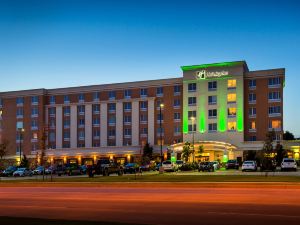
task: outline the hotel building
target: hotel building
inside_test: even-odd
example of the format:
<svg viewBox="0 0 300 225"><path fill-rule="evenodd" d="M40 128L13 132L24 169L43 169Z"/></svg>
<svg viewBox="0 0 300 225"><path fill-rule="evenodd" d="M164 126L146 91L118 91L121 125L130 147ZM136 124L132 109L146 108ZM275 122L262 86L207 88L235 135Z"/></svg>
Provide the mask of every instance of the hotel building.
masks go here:
<svg viewBox="0 0 300 225"><path fill-rule="evenodd" d="M276 139L281 140L283 132L283 90L285 79L285 68L254 71L250 71L245 61L232 62L187 66L182 66L183 76L178 78L76 87L52 89L40 89L20 91L4 92L0 93L0 141L8 140L9 146L5 158L13 160L19 160L20 149L29 158L39 157L43 144L46 148L45 157L52 163L58 161L84 163L91 163L99 158L106 157L115 158L118 162L133 161L141 155L143 146L148 142L154 147L154 152L159 154L162 144L165 158L172 156L180 159L183 145L187 141L194 144L196 153L201 144L205 150L201 157L197 156L196 160L224 160L234 158L242 159L244 150L261 150L267 131L274 130L276 134Z"/></svg>

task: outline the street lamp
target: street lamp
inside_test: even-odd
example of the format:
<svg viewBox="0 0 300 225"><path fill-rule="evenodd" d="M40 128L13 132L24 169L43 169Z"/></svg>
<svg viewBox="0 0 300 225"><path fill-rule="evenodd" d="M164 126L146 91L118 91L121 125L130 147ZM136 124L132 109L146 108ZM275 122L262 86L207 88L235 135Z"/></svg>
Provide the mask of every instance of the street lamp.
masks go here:
<svg viewBox="0 0 300 225"><path fill-rule="evenodd" d="M160 112L160 148L161 164L160 166L162 167L163 158L162 149L162 109L164 106L164 105L162 102L159 106Z"/></svg>
<svg viewBox="0 0 300 225"><path fill-rule="evenodd" d="M22 143L21 143L23 139L23 134L25 131L25 129L24 128L20 128L18 129L19 133L19 159L20 161L19 162L21 166L21 162L22 156L21 154L22 150Z"/></svg>
<svg viewBox="0 0 300 225"><path fill-rule="evenodd" d="M192 117L190 118L192 122L192 138L193 152L193 164L195 160L195 156L194 141L194 127L195 117Z"/></svg>

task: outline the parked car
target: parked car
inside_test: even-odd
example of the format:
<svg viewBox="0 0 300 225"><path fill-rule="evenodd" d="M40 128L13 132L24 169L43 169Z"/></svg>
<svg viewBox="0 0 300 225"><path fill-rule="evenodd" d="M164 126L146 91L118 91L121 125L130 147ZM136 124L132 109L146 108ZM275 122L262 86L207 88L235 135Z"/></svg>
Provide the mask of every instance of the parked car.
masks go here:
<svg viewBox="0 0 300 225"><path fill-rule="evenodd" d="M136 173L139 169L138 164L136 163L127 163L124 168L124 174L128 173L132 174L130 173Z"/></svg>
<svg viewBox="0 0 300 225"><path fill-rule="evenodd" d="M242 165L242 171L257 171L257 165L256 161L250 160L246 161L244 161Z"/></svg>
<svg viewBox="0 0 300 225"><path fill-rule="evenodd" d="M150 171L150 164L143 164L145 165L141 165L140 168L141 171Z"/></svg>
<svg viewBox="0 0 300 225"><path fill-rule="evenodd" d="M159 171L159 169L161 165L161 163L157 163L155 167L155 170L158 171Z"/></svg>
<svg viewBox="0 0 300 225"><path fill-rule="evenodd" d="M166 171L173 171L173 172L177 170L177 167L169 160L162 162L162 166L165 172Z"/></svg>
<svg viewBox="0 0 300 225"><path fill-rule="evenodd" d="M238 160L228 160L225 166L226 169L237 169L238 170L239 169L239 165L237 161Z"/></svg>
<svg viewBox="0 0 300 225"><path fill-rule="evenodd" d="M175 164L178 170L180 170L180 169L184 163L183 160L176 160Z"/></svg>
<svg viewBox="0 0 300 225"><path fill-rule="evenodd" d="M220 163L217 161L212 161L210 162L213 166L215 171L216 170L220 169Z"/></svg>
<svg viewBox="0 0 300 225"><path fill-rule="evenodd" d="M17 169L17 167L15 166L10 166L8 167L2 172L2 176L6 177L11 176L13 176L13 174Z"/></svg>
<svg viewBox="0 0 300 225"><path fill-rule="evenodd" d="M284 158L281 164L281 171L292 170L297 171L297 164L295 159L291 158Z"/></svg>
<svg viewBox="0 0 300 225"><path fill-rule="evenodd" d="M276 170L276 166L277 164L275 159L271 158L264 158L261 163L260 167L260 171L274 171Z"/></svg>
<svg viewBox="0 0 300 225"><path fill-rule="evenodd" d="M57 165L56 168L56 172L58 176L65 175L66 173L66 167L63 165Z"/></svg>
<svg viewBox="0 0 300 225"><path fill-rule="evenodd" d="M34 173L30 170L26 168L18 168L13 174L14 177L19 177L17 176L21 177L28 176L32 176L33 174Z"/></svg>
<svg viewBox="0 0 300 225"><path fill-rule="evenodd" d="M200 171L204 172L208 171L206 172L214 172L214 167L213 163L209 162L200 162L198 168L199 173Z"/></svg>
<svg viewBox="0 0 300 225"><path fill-rule="evenodd" d="M87 166L86 165L82 165L81 168L81 173L83 174L87 174Z"/></svg>
<svg viewBox="0 0 300 225"><path fill-rule="evenodd" d="M37 168L33 170L33 174L35 175L39 175L43 174L44 168L43 166L38 166Z"/></svg>
<svg viewBox="0 0 300 225"><path fill-rule="evenodd" d="M81 175L82 173L82 171L81 166L77 165L78 164L75 164L71 165L67 167L65 172L68 176L77 175Z"/></svg>
<svg viewBox="0 0 300 225"><path fill-rule="evenodd" d="M56 170L54 166L51 166L45 169L45 174L55 174L56 172Z"/></svg>
<svg viewBox="0 0 300 225"><path fill-rule="evenodd" d="M115 173L119 175L119 176L123 175L123 167L117 164L113 161L108 159L101 159L97 161L97 164L95 169L95 173L99 175L108 176L111 174Z"/></svg>

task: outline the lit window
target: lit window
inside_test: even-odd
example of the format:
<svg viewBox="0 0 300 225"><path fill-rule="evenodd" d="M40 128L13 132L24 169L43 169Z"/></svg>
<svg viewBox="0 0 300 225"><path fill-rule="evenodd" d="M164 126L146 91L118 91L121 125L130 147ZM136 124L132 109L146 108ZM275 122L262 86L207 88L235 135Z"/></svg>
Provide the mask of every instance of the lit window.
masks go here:
<svg viewBox="0 0 300 225"><path fill-rule="evenodd" d="M232 131L236 130L236 122L228 122L228 130L232 130Z"/></svg>
<svg viewBox="0 0 300 225"><path fill-rule="evenodd" d="M236 93L231 93L227 94L227 101L230 102L236 102Z"/></svg>
<svg viewBox="0 0 300 225"><path fill-rule="evenodd" d="M232 87L232 89L236 88L236 80L234 79L230 80L228 80L228 88L231 89Z"/></svg>
<svg viewBox="0 0 300 225"><path fill-rule="evenodd" d="M228 108L228 116L231 117L235 117L236 115L236 108Z"/></svg>
<svg viewBox="0 0 300 225"><path fill-rule="evenodd" d="M33 139L37 139L38 137L37 133L33 133Z"/></svg>
<svg viewBox="0 0 300 225"><path fill-rule="evenodd" d="M270 124L270 128L275 129L280 129L281 127L281 121L279 120L272 120Z"/></svg>
<svg viewBox="0 0 300 225"><path fill-rule="evenodd" d="M255 130L256 128L256 122L255 121L251 121L250 124L250 128L251 130Z"/></svg>

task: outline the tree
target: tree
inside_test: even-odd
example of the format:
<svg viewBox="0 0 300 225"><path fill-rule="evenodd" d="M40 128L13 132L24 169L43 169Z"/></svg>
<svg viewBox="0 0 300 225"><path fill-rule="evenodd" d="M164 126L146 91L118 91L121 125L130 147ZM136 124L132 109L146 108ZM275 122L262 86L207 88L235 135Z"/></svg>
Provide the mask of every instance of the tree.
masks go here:
<svg viewBox="0 0 300 225"><path fill-rule="evenodd" d="M3 157L7 154L7 150L9 143L9 141L7 140L3 140L2 144L1 142L0 145L0 159L2 160Z"/></svg>
<svg viewBox="0 0 300 225"><path fill-rule="evenodd" d="M46 143L47 137L46 131L44 129L41 137L40 139L40 143L41 155L41 159L40 163L42 167L44 164L44 160L45 152L47 147Z"/></svg>
<svg viewBox="0 0 300 225"><path fill-rule="evenodd" d="M185 162L188 162L189 160L189 158L192 152L191 150L191 146L189 142L186 142L183 147L182 154L182 156Z"/></svg>
<svg viewBox="0 0 300 225"><path fill-rule="evenodd" d="M20 167L28 168L29 166L29 162L26 156L27 155L23 155L23 157L20 164Z"/></svg>
<svg viewBox="0 0 300 225"><path fill-rule="evenodd" d="M273 147L273 142L275 138L275 131L273 130L266 134L266 139L265 139L263 147L260 153L261 153L260 157L261 165L261 170L274 170L273 165L273 161L270 154L274 152Z"/></svg>
<svg viewBox="0 0 300 225"><path fill-rule="evenodd" d="M147 142L143 148L142 164L143 163L150 163L150 160L154 159L153 158L153 147Z"/></svg>
<svg viewBox="0 0 300 225"><path fill-rule="evenodd" d="M276 153L276 159L277 165L280 165L284 157L285 159L287 156L287 151L283 149L283 146L279 143L281 142L277 142L275 149Z"/></svg>
<svg viewBox="0 0 300 225"><path fill-rule="evenodd" d="M295 138L293 134L294 133L292 133L288 131L286 131L283 135L283 140L295 140Z"/></svg>

